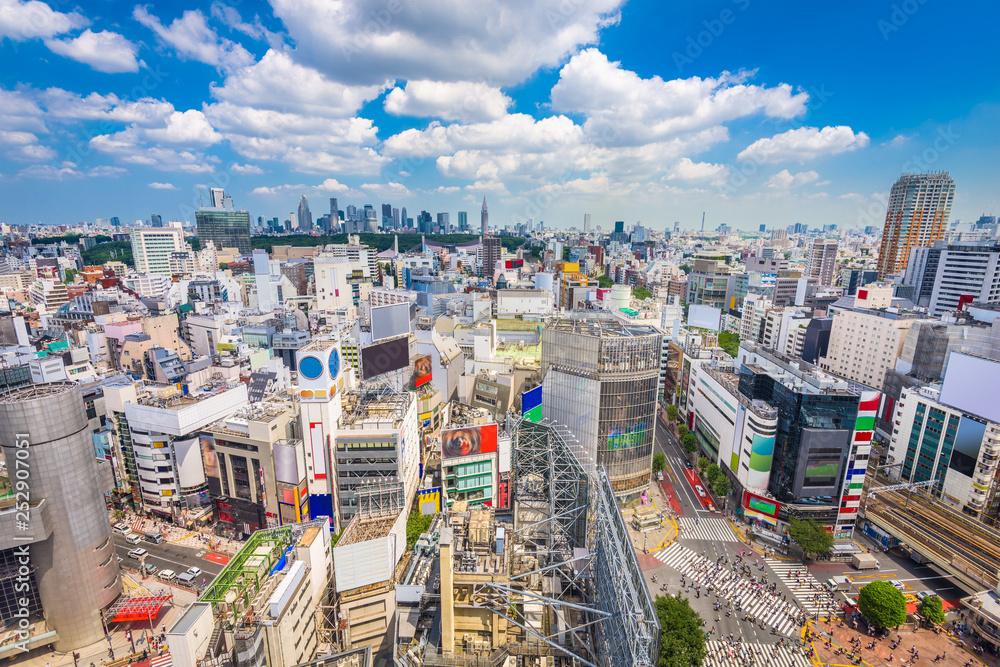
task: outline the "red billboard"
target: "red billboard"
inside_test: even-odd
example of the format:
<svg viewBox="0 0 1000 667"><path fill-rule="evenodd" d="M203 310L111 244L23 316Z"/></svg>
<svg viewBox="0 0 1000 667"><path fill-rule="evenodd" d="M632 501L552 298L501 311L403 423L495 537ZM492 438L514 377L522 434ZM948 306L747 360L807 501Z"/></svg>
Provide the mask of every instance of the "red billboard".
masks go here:
<svg viewBox="0 0 1000 667"><path fill-rule="evenodd" d="M773 500L744 491L743 496L743 507L750 512L766 515L776 519L777 518L780 505L777 501Z"/></svg>
<svg viewBox="0 0 1000 667"><path fill-rule="evenodd" d="M415 359L414 366L415 374L414 387L419 387L431 381L432 377L432 363L430 355L424 355Z"/></svg>
<svg viewBox="0 0 1000 667"><path fill-rule="evenodd" d="M459 428L442 431L442 459L447 459L487 453L497 452L498 428L497 424L489 424L481 426Z"/></svg>

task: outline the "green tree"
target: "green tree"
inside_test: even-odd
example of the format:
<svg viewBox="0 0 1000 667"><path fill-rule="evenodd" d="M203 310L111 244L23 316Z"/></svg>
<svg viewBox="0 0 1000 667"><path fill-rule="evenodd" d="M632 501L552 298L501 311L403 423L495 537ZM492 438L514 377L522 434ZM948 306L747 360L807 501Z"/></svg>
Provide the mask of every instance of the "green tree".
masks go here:
<svg viewBox="0 0 1000 667"><path fill-rule="evenodd" d="M697 441L695 436L690 433L686 433L681 439L681 445L684 450L688 453L693 453L697 451Z"/></svg>
<svg viewBox="0 0 1000 667"><path fill-rule="evenodd" d="M886 628L899 626L906 621L906 597L889 582L880 580L869 583L861 589L858 600L858 606L860 611L869 622L877 627Z"/></svg>
<svg viewBox="0 0 1000 667"><path fill-rule="evenodd" d="M728 354L732 357L736 357L739 348L740 340L739 335L726 331L719 333L718 340L718 345Z"/></svg>
<svg viewBox="0 0 1000 667"><path fill-rule="evenodd" d="M68 268L65 271L65 278L64 282L67 284L72 284L78 272L76 269Z"/></svg>
<svg viewBox="0 0 1000 667"><path fill-rule="evenodd" d="M641 300L647 300L653 298L652 292L646 288L642 286L638 286L633 288L632 293L635 298Z"/></svg>
<svg viewBox="0 0 1000 667"><path fill-rule="evenodd" d="M723 474L720 467L716 463L711 463L707 468L705 472L707 480L710 485L714 485L715 483Z"/></svg>
<svg viewBox="0 0 1000 667"><path fill-rule="evenodd" d="M726 496L731 492L732 488L730 480L726 477L722 475L713 485L713 490L717 496L722 497Z"/></svg>
<svg viewBox="0 0 1000 667"><path fill-rule="evenodd" d="M679 268L687 275L691 273L692 269L691 265L687 264L682 264Z"/></svg>
<svg viewBox="0 0 1000 667"><path fill-rule="evenodd" d="M679 437L683 439L685 436L689 434L689 430L687 426L683 423L678 423L677 429L678 431Z"/></svg>
<svg viewBox="0 0 1000 667"><path fill-rule="evenodd" d="M668 405L665 409L668 420L672 422L677 422L679 416L677 407L674 405Z"/></svg>
<svg viewBox="0 0 1000 667"><path fill-rule="evenodd" d="M917 608L918 613L933 623L940 624L946 621L941 598L935 595L931 595L920 602Z"/></svg>
<svg viewBox="0 0 1000 667"><path fill-rule="evenodd" d="M707 457L699 457L697 463L697 467L704 473L711 463Z"/></svg>
<svg viewBox="0 0 1000 667"><path fill-rule="evenodd" d="M827 552L833 544L833 536L824 528L811 519L806 520L793 517L790 519L788 531L790 537L805 551L807 556L811 554L821 554Z"/></svg>
<svg viewBox="0 0 1000 667"><path fill-rule="evenodd" d="M666 465L666 455L662 452L657 452L654 456L652 460L652 469L655 474L664 470Z"/></svg>
<svg viewBox="0 0 1000 667"><path fill-rule="evenodd" d="M615 284L609 277L605 275L598 276L598 287L603 288L610 288Z"/></svg>
<svg viewBox="0 0 1000 667"><path fill-rule="evenodd" d="M420 535L428 530L434 517L433 514L426 515L420 514L411 514L407 520L406 535L407 533L407 549L411 551Z"/></svg>
<svg viewBox="0 0 1000 667"><path fill-rule="evenodd" d="M661 628L661 633L659 667L698 667L705 659L706 636L702 628L703 619L690 605L688 599L668 595L655 597L655 605Z"/></svg>

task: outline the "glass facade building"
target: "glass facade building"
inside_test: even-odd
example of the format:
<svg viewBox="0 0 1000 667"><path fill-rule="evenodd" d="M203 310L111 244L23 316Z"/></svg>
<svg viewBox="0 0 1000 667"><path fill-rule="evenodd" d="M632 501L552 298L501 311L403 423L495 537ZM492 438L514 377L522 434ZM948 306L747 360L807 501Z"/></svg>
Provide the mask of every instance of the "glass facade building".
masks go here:
<svg viewBox="0 0 1000 667"><path fill-rule="evenodd" d="M623 325L615 320L565 319L552 322L542 332L543 417L567 426L580 442L588 460L584 464L606 467L617 497L624 502L632 501L647 488L650 476L661 353L662 335L652 327Z"/></svg>
<svg viewBox="0 0 1000 667"><path fill-rule="evenodd" d="M250 214L246 211L236 211L221 209L204 208L196 212L197 235L203 248L208 240L213 241L217 250L224 248L237 248L240 254L250 254L252 250L250 238Z"/></svg>

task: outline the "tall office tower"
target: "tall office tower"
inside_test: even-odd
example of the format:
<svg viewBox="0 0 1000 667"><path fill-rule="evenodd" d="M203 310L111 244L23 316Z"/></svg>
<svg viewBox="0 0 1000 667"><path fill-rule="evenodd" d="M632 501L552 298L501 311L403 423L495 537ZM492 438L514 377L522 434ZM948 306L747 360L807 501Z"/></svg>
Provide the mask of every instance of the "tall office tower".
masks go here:
<svg viewBox="0 0 1000 667"><path fill-rule="evenodd" d="M760 224L759 227L759 232L764 232L766 231L765 226L765 224Z"/></svg>
<svg viewBox="0 0 1000 667"><path fill-rule="evenodd" d="M679 233L680 229L680 225L679 221L675 221L674 226L674 231L675 233Z"/></svg>
<svg viewBox="0 0 1000 667"><path fill-rule="evenodd" d="M118 217L114 216L110 218L110 222L111 226L116 228L120 227L120 221Z"/></svg>
<svg viewBox="0 0 1000 667"><path fill-rule="evenodd" d="M339 225L339 221L340 215L338 207L338 203L336 198L330 198L330 210L329 227L325 231L330 234L335 233Z"/></svg>
<svg viewBox="0 0 1000 667"><path fill-rule="evenodd" d="M225 192L223 188L209 188L209 194L210 198L209 207L222 208L224 204Z"/></svg>
<svg viewBox="0 0 1000 667"><path fill-rule="evenodd" d="M464 232L468 231L468 213L465 211L458 211L458 226L459 232Z"/></svg>
<svg viewBox="0 0 1000 667"><path fill-rule="evenodd" d="M915 288L912 300L918 305L927 307L931 316L938 317L948 312L958 310L969 299L978 304L1000 304L1000 243L951 244L941 241L928 248L923 247L912 249L902 282Z"/></svg>
<svg viewBox="0 0 1000 667"><path fill-rule="evenodd" d="M301 195L297 210L298 229L308 233L312 231L313 223L311 214L306 196Z"/></svg>
<svg viewBox="0 0 1000 667"><path fill-rule="evenodd" d="M620 234L624 233L624 221L616 221L614 224L614 233Z"/></svg>
<svg viewBox="0 0 1000 667"><path fill-rule="evenodd" d="M446 212L442 213L437 213L437 224L441 229L441 233L449 233L450 221L450 214Z"/></svg>
<svg viewBox="0 0 1000 667"><path fill-rule="evenodd" d="M408 221L406 208L402 207L400 211L400 228L408 228Z"/></svg>
<svg viewBox="0 0 1000 667"><path fill-rule="evenodd" d="M427 234L431 233L432 221L431 215L427 211L423 211L419 214L417 228L419 233L423 234Z"/></svg>
<svg viewBox="0 0 1000 667"><path fill-rule="evenodd" d="M250 254L251 250L250 231L250 214L246 211L237 211L218 209L203 208L195 212L197 236L203 247L209 239L214 242L216 248L220 251L224 248L236 248L240 254Z"/></svg>
<svg viewBox="0 0 1000 667"><path fill-rule="evenodd" d="M0 617L14 620L21 609L27 609L31 626L44 627L56 635L54 649L64 653L101 641L105 636L102 613L122 591L101 478L97 466L80 388L72 382L30 385L0 396L0 448L12 477L28 462L30 494L27 529L15 529L13 507L0 522ZM18 561L27 552L30 565Z"/></svg>
<svg viewBox="0 0 1000 667"><path fill-rule="evenodd" d="M615 320L582 320L556 319L547 324L542 333L543 417L565 425L582 445L582 464L605 466L617 498L624 504L637 499L649 484L656 413L656 395L660 377L662 334L652 327L635 325L626 327Z"/></svg>
<svg viewBox="0 0 1000 667"><path fill-rule="evenodd" d="M141 274L146 273L161 275L170 275L169 261L172 253L185 251L185 246L183 232L180 228L170 227L168 228L134 228L130 234L131 246L136 272Z"/></svg>
<svg viewBox="0 0 1000 667"><path fill-rule="evenodd" d="M392 210L392 229L400 229L400 209L393 207Z"/></svg>
<svg viewBox="0 0 1000 667"><path fill-rule="evenodd" d="M922 175L903 174L891 188L877 265L880 279L903 272L908 262L910 249L914 247L931 247L935 241L944 240L955 192L955 184L948 172L935 172Z"/></svg>
<svg viewBox="0 0 1000 667"><path fill-rule="evenodd" d="M485 196L484 196L481 213L481 233L484 237L488 233L489 225L488 211L487 204Z"/></svg>
<svg viewBox="0 0 1000 667"><path fill-rule="evenodd" d="M359 226L359 232L366 233L373 233L377 231L378 223L377 215L373 206L366 204L363 210L364 215L363 220Z"/></svg>
<svg viewBox="0 0 1000 667"><path fill-rule="evenodd" d="M502 253L502 246L500 237L486 236L483 240L483 251L482 258L483 258L480 275L484 276L492 280L496 267L497 262L501 259Z"/></svg>
<svg viewBox="0 0 1000 667"><path fill-rule="evenodd" d="M150 226L156 228L163 227L162 218L159 214L153 213L150 217Z"/></svg>
<svg viewBox="0 0 1000 667"><path fill-rule="evenodd" d="M837 257L838 244L836 240L818 238L813 240L809 247L806 277L814 277L818 279L820 285L828 286L833 284L834 271Z"/></svg>
<svg viewBox="0 0 1000 667"><path fill-rule="evenodd" d="M585 233L589 232L591 223L591 213L584 214L583 230Z"/></svg>
<svg viewBox="0 0 1000 667"><path fill-rule="evenodd" d="M383 203L381 206L381 226L384 230L392 227L392 205Z"/></svg>

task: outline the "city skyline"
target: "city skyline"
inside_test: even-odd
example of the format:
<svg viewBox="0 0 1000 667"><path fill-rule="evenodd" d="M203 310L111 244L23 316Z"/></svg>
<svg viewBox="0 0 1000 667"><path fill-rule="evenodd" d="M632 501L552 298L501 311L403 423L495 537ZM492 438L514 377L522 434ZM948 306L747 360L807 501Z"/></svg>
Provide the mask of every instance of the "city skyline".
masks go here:
<svg viewBox="0 0 1000 667"><path fill-rule="evenodd" d="M1000 106L1000 62L990 39L1000 8L987 2L901 5L889 2L844 5L834 14L809 5L755 4L743 0L670 6L612 0L550 1L512 15L493 2L464 6L460 12L358 1L339 8L290 2L131 7L85 3L70 12L63 6L12 0L0 28L0 57L18 64L0 71L0 222L68 224L116 216L127 223L158 212L166 220L194 221L194 211L209 199L209 188L223 187L252 218L286 217L302 196L449 212L466 211L488 198L497 229L531 218L551 228L581 227L586 212L603 228L620 219L658 231L674 225L696 230L706 210L706 229L837 225L842 229L883 224L890 186L903 174L949 171L957 184L951 220L971 220L1000 206L990 169L1000 137L993 121ZM779 30L783 38L761 49L760 34ZM392 39L410 45L406 50L385 46ZM933 79L933 93L913 96ZM919 48L933 38L938 50Z"/></svg>

